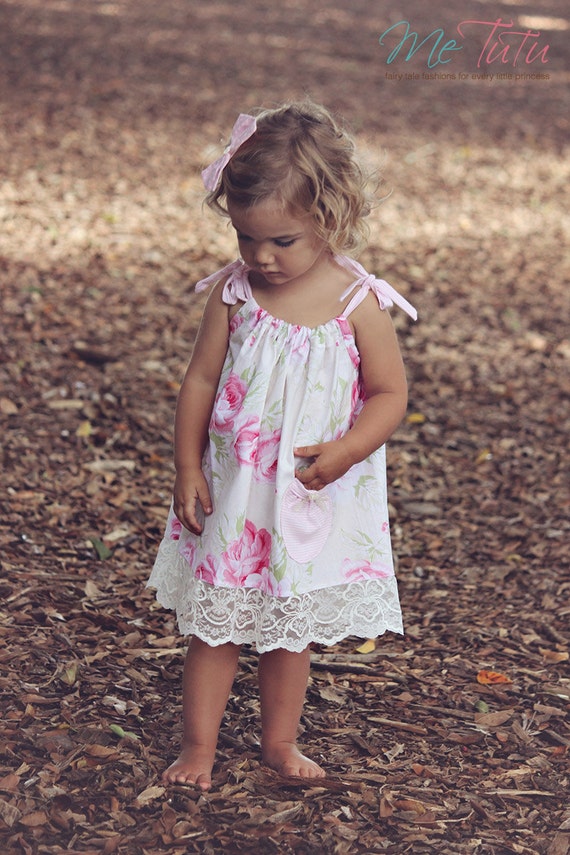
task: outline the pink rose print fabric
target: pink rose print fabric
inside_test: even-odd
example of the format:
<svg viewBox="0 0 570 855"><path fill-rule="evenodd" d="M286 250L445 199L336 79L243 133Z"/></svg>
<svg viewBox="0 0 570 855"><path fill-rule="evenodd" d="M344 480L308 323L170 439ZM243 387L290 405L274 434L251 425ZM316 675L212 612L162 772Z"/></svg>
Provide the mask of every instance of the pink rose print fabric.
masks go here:
<svg viewBox="0 0 570 855"><path fill-rule="evenodd" d="M234 428L234 422L237 415L241 410L247 391L247 386L237 375L231 374L217 396L211 423L212 430L221 433L230 433Z"/></svg>
<svg viewBox="0 0 570 855"><path fill-rule="evenodd" d="M341 438L349 431L363 405L359 355L348 316L369 290L376 292L381 309L403 298L350 260L337 255L338 263L354 273L354 285L345 292L337 317L315 328L291 324L270 315L254 299L249 282L249 267L236 262L207 281L217 281L228 275L222 293L226 304L240 304L229 326L229 345L211 417L203 468L213 500L213 513L206 519L201 537L186 531L171 511L149 582L162 605L176 609L181 632L198 635L212 645L226 641L254 644L259 651L281 647L299 651L312 641L331 643L350 634L371 637L387 630L403 631L390 543L384 448L379 449L324 490L312 495L296 480L293 448Z"/></svg>
<svg viewBox="0 0 570 855"><path fill-rule="evenodd" d="M260 432L259 421L256 417L251 417L244 422L236 421L235 430L235 438L233 441L233 448L237 462L240 464L253 466L256 458Z"/></svg>
<svg viewBox="0 0 570 855"><path fill-rule="evenodd" d="M394 571L391 565L382 564L364 560L359 562L355 562L347 558L343 563L343 573L345 581L360 581L373 578L380 579L385 579L394 575Z"/></svg>
<svg viewBox="0 0 570 855"><path fill-rule="evenodd" d="M230 586L238 586L246 584L249 577L253 575L258 575L269 566L271 543L271 536L268 531L264 529L258 530L252 522L247 519L242 534L228 548L221 556L221 566L223 573L224 579Z"/></svg>

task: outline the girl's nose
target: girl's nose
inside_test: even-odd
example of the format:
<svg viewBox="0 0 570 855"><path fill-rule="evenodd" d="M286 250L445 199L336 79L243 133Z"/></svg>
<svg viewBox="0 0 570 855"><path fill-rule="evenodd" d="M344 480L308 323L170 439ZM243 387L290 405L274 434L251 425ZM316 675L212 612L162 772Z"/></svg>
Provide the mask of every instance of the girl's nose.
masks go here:
<svg viewBox="0 0 570 855"><path fill-rule="evenodd" d="M265 266L270 264L274 261L274 256L271 247L264 243L256 245L255 252L255 263L260 266Z"/></svg>

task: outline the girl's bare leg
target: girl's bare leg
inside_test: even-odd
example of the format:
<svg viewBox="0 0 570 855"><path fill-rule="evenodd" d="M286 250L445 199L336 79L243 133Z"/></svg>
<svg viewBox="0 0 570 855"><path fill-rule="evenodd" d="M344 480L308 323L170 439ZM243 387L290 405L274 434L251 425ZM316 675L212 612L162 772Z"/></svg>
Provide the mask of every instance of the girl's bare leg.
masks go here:
<svg viewBox="0 0 570 855"><path fill-rule="evenodd" d="M297 731L304 703L310 668L310 649L295 654L282 648L259 655L259 681L261 705L262 737L262 755L265 763L283 775L312 778L325 777L325 772L321 767L300 752L297 745Z"/></svg>
<svg viewBox="0 0 570 855"><path fill-rule="evenodd" d="M211 787L211 778L220 724L229 697L236 671L240 647L231 643L213 647L195 637L191 640L185 661L183 679L183 718L184 728L180 756L163 774L163 782L168 783L195 784L205 791Z"/></svg>

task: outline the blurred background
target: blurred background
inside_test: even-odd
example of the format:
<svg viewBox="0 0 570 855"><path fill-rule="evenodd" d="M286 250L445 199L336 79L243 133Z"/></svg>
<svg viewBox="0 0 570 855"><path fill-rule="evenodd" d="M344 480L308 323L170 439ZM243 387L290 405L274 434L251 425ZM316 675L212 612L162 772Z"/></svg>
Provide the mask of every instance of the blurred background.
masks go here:
<svg viewBox="0 0 570 855"><path fill-rule="evenodd" d="M393 533L407 636L382 640L377 652L401 670L384 715L421 717L431 735L406 748L401 764L452 765L456 792L467 786L461 762L480 778L484 764L524 765L525 752L540 759L524 785L547 794L564 784L555 750L570 745L567 724L554 729L560 740L520 735L521 723L539 716L537 731L552 729L543 707L566 704L569 683L561 670L568 657L568 360L569 12L564 0L453 0L442 5L409 0L193 2L189 0L0 0L0 549L6 703L9 713L4 770L23 762L38 771L47 757L68 757L88 738L41 750L37 734L68 722L95 730L98 745L109 722L135 730L149 748L144 756L127 742L121 750L138 771L121 796L112 775L97 785L125 805L153 779L178 738L178 682L183 646L172 620L143 589L166 518L172 481L171 428L176 395L203 306L192 284L234 258L237 250L227 224L202 208L201 168L220 153L238 113L308 96L327 105L353 129L363 158L383 178L364 264L403 293L419 310L417 325L394 311L410 382L410 413L388 446ZM460 843L463 826L449 826L450 852L546 852L563 817L563 802L550 795L539 812L508 801L500 827L491 829L492 796L477 813L481 846ZM432 732L434 708L459 710L469 719L477 703L517 710L512 723L482 740L477 756L465 758L465 743L453 742L441 753L442 735L457 726L457 715ZM330 749L331 723L323 712L315 744L324 744L338 775L351 770L351 754L340 736ZM47 811L34 834L35 846L61 832L40 782L28 790ZM480 668L495 668L513 679L498 697L474 681ZM410 42L388 61L406 27L385 32L400 21L418 35L417 51L408 58ZM228 712L236 738L253 733L253 709L245 714ZM372 701L358 682L343 689L354 711ZM307 821L317 853L339 843ZM10 797L22 816L30 815L19 775ZM441 815L464 821L468 799L461 797ZM396 822L392 827L385 809L387 841L403 841ZM378 734L369 733L370 758L382 750ZM66 792L84 780L72 764ZM439 48L454 38L462 49L439 55ZM126 823L109 826L123 847ZM20 825L14 821L8 831L16 852ZM128 703L116 705L118 681ZM349 655L352 641L329 654ZM125 677L123 659L138 676ZM161 667L166 651L173 674Z"/></svg>

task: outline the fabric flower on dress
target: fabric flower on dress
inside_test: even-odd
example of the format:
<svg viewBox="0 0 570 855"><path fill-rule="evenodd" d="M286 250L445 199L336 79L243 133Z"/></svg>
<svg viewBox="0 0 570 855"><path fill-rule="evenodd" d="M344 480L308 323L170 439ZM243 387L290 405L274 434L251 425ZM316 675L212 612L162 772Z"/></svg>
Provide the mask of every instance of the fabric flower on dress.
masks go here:
<svg viewBox="0 0 570 855"><path fill-rule="evenodd" d="M270 433L260 434L254 456L255 475L258 480L274 482L276 477L281 430L277 429Z"/></svg>
<svg viewBox="0 0 570 855"><path fill-rule="evenodd" d="M214 557L210 554L209 554L204 561L195 569L195 578L212 585L216 584L217 578L217 574Z"/></svg>
<svg viewBox="0 0 570 855"><path fill-rule="evenodd" d="M232 318L229 325L230 334L232 334L244 323L244 319L243 315L238 312Z"/></svg>
<svg viewBox="0 0 570 855"><path fill-rule="evenodd" d="M344 343L347 351L354 366L357 367L360 365L360 356L357 348L351 326L347 319L342 316L338 318L338 324L343 336Z"/></svg>
<svg viewBox="0 0 570 855"><path fill-rule="evenodd" d="M349 559L345 559L342 569L342 573L343 577L346 582L352 582L363 581L369 579L388 578L394 575L393 567L378 562L374 563L367 560L362 560L356 561Z"/></svg>
<svg viewBox="0 0 570 855"><path fill-rule="evenodd" d="M269 566L271 547L271 534L265 529L258 529L250 520L246 520L243 531L240 536L229 545L226 551L222 553L220 560L224 581L230 586L239 586L247 584L246 580L252 574L259 574Z"/></svg>
<svg viewBox="0 0 570 855"><path fill-rule="evenodd" d="M219 393L216 400L211 422L211 426L216 432L225 433L233 431L236 417L242 408L245 397L247 393L247 385L237 374L231 373Z"/></svg>
<svg viewBox="0 0 570 855"><path fill-rule="evenodd" d="M362 386L359 376L353 382L351 390L351 427L363 406L362 395Z"/></svg>
<svg viewBox="0 0 570 855"><path fill-rule="evenodd" d="M196 547L193 541L187 540L180 546L180 555L186 560L189 565L193 565L195 557L196 551Z"/></svg>
<svg viewBox="0 0 570 855"><path fill-rule="evenodd" d="M287 360L305 364L310 353L310 347L311 341L306 328L296 326L291 329L285 346L287 350Z"/></svg>
<svg viewBox="0 0 570 855"><path fill-rule="evenodd" d="M277 429L269 433L261 433L258 419L252 417L234 427L235 435L233 446L236 458L241 465L249 465L254 467L254 476L261 481L274 481L277 468L278 455L281 436L281 431Z"/></svg>
<svg viewBox="0 0 570 855"><path fill-rule="evenodd" d="M263 568L260 573L250 574L245 581L245 587L258 589L268 596L281 597L290 595L290 586L277 581L274 575L269 568Z"/></svg>
<svg viewBox="0 0 570 855"><path fill-rule="evenodd" d="M168 534L171 540L179 540L182 532L182 525L176 516L172 516L169 523L169 529Z"/></svg>
<svg viewBox="0 0 570 855"><path fill-rule="evenodd" d="M234 453L237 459L240 464L253 465L255 462L255 456L260 434L259 425L259 418L251 417L238 425L234 425L235 437L233 444Z"/></svg>

